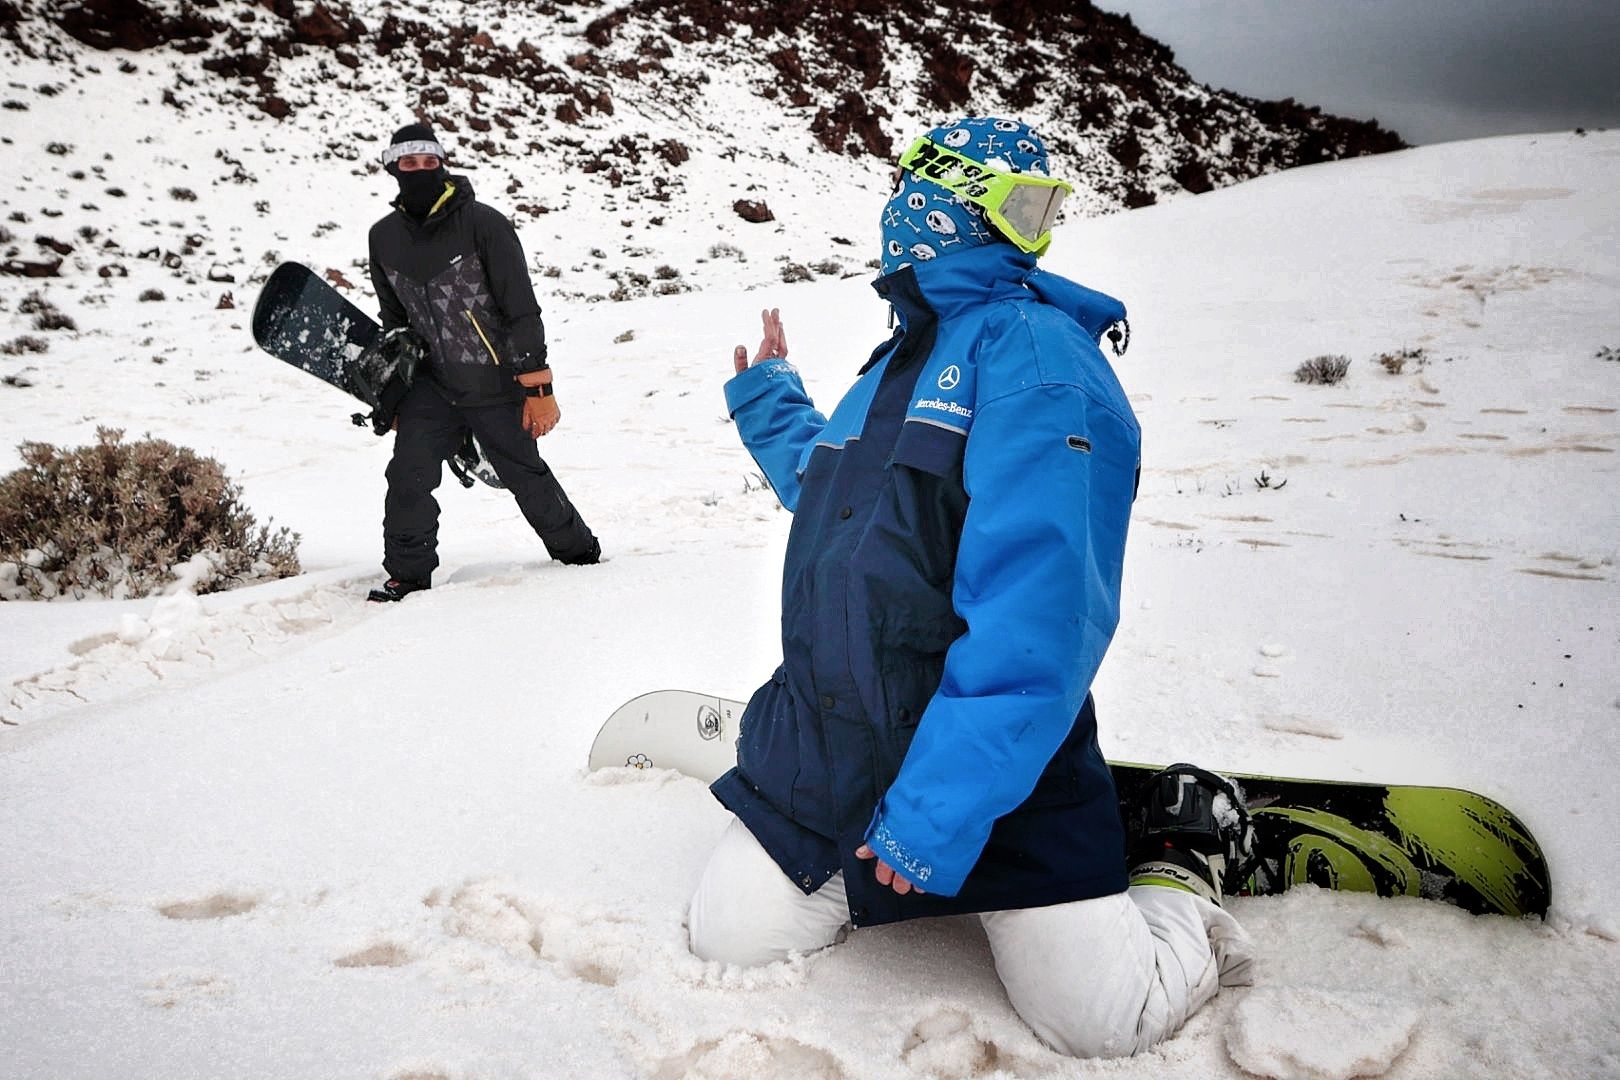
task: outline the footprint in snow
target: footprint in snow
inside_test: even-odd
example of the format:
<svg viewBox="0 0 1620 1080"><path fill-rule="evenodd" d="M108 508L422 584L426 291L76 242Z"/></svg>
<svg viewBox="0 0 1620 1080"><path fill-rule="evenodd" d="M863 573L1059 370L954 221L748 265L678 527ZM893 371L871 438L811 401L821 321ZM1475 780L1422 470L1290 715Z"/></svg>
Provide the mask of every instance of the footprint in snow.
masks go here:
<svg viewBox="0 0 1620 1080"><path fill-rule="evenodd" d="M1036 1071L1036 1064L1008 1051L992 1039L977 1032L969 1014L960 1008L942 1007L930 1012L917 1022L903 1044L901 1057L905 1064L919 1073L942 1080L963 1080L1002 1072L1023 1075Z"/></svg>
<svg viewBox="0 0 1620 1080"><path fill-rule="evenodd" d="M474 882L451 890L435 889L424 898L424 906L444 912L443 928L451 937L491 946L524 963L542 963L563 976L598 986L615 987L626 973L643 964L645 930L618 916L607 913L568 910L554 902L523 896L495 882Z"/></svg>
<svg viewBox="0 0 1620 1080"><path fill-rule="evenodd" d="M843 1080L850 1075L830 1052L790 1038L745 1031L733 1031L719 1038L701 1041L685 1052L662 1060L652 1075L654 1080L729 1080L736 1077L748 1077L752 1080Z"/></svg>
<svg viewBox="0 0 1620 1080"><path fill-rule="evenodd" d="M400 967L411 963L414 958L406 948L394 942L384 940L354 951L337 958L333 961L334 966L341 968Z"/></svg>
<svg viewBox="0 0 1620 1080"><path fill-rule="evenodd" d="M144 1003L155 1008L172 1009L182 1005L198 1005L224 1001L234 995L234 986L218 973L200 970L176 970L156 976L147 983L142 999Z"/></svg>
<svg viewBox="0 0 1620 1080"><path fill-rule="evenodd" d="M1233 1013L1226 1034L1227 1050L1232 1062L1249 1074L1281 1080L1306 1077L1316 1080L1336 1080L1383 1075L1405 1051L1420 1024L1421 1009L1395 997L1361 991L1286 986L1256 988L1248 992ZM1310 1038L1300 1038L1300 1032L1310 1032Z"/></svg>
<svg viewBox="0 0 1620 1080"><path fill-rule="evenodd" d="M221 892L200 898L178 901L160 905L155 909L162 915L170 919L185 920L218 919L241 915L253 911L261 903L255 895L230 892Z"/></svg>

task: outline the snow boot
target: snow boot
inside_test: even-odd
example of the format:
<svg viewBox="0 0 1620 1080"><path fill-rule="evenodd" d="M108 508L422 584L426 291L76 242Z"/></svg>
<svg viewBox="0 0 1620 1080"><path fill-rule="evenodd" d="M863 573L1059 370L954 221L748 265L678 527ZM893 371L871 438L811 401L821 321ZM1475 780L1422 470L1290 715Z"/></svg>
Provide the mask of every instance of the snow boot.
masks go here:
<svg viewBox="0 0 1620 1080"><path fill-rule="evenodd" d="M1199 895L1219 906L1225 894L1241 889L1256 864L1254 828L1241 790L1230 780L1189 764L1176 764L1159 772L1147 781L1137 795L1133 811L1126 823L1130 842L1129 884L1173 887Z"/></svg>
<svg viewBox="0 0 1620 1080"><path fill-rule="evenodd" d="M390 577L381 587L370 590L367 599L371 602L398 602L411 593L429 589L431 584Z"/></svg>
<svg viewBox="0 0 1620 1080"><path fill-rule="evenodd" d="M564 558L557 560L565 565L575 566L596 565L602 561L602 554L599 540L593 539L591 549L587 552L581 555L568 558Z"/></svg>

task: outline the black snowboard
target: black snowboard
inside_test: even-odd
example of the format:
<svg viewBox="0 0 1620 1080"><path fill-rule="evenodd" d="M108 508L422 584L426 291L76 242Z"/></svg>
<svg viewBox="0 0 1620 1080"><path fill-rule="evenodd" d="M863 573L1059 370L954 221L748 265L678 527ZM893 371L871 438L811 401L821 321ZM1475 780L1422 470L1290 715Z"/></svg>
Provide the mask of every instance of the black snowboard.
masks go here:
<svg viewBox="0 0 1620 1080"><path fill-rule="evenodd" d="M272 272L254 306L251 331L257 345L273 356L312 375L358 399L373 409L373 417L355 413L354 423L363 426L385 407L389 392L374 393L369 385L369 372L377 367L376 347L382 334L379 325L308 267L297 263L283 263ZM471 488L474 478L494 488L505 488L474 439L469 436L462 449L446 460L462 485ZM392 386L393 397L402 396L403 386ZM380 423L378 435L388 430L388 423Z"/></svg>

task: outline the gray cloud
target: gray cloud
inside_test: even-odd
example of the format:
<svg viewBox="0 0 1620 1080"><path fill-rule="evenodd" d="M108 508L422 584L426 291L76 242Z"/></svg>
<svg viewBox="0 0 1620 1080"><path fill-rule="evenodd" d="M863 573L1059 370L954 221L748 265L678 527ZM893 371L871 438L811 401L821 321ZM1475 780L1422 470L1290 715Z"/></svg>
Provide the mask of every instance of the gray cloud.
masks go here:
<svg viewBox="0 0 1620 1080"><path fill-rule="evenodd" d="M1179 63L1198 81L1261 98L1291 97L1334 113L1379 121L1417 143L1527 131L1620 126L1620 3L1610 0L1293 0L1097 0L1100 8L1129 14L1143 31L1174 49Z"/></svg>

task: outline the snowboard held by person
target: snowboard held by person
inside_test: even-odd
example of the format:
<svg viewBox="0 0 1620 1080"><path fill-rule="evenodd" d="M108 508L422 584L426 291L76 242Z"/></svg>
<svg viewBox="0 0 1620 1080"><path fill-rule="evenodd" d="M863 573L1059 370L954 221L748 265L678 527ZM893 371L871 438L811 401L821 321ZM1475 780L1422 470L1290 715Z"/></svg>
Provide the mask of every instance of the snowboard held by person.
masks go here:
<svg viewBox="0 0 1620 1080"><path fill-rule="evenodd" d="M1074 1056L1127 1056L1169 1037L1224 984L1246 981L1252 947L1220 900L1246 874L1254 837L1241 796L1227 780L1191 766L1173 766L1146 785L1126 823L1099 745L1090 688L1118 622L1126 530L1139 474L1140 426L1098 343L1125 314L1120 302L1036 267L1068 185L1049 178L1044 143L1025 123L973 117L933 129L903 154L881 220L883 271L874 284L899 321L830 415L816 411L791 365L780 315L766 311L764 339L752 362L739 345L725 396L741 437L793 517L782 586L782 665L753 696L741 720L736 766L712 786L734 817L706 866L688 912L691 948L701 958L751 966L832 944L853 928L937 915L979 913L1012 1006L1049 1045Z"/></svg>
<svg viewBox="0 0 1620 1080"><path fill-rule="evenodd" d="M541 316L516 230L503 214L476 200L468 178L447 171L445 150L426 124L412 123L396 131L382 162L400 188L391 212L372 227L369 239L370 272L380 305L384 349L410 386L396 412L394 453L388 467L384 519L384 567L389 579L368 598L388 602L429 587L437 559L438 504L432 493L442 479L442 464L472 435L552 557L567 564L592 564L600 559L600 545L537 450L536 440L552 431L560 421Z"/></svg>

